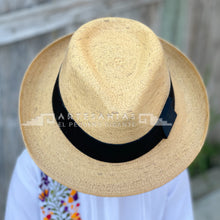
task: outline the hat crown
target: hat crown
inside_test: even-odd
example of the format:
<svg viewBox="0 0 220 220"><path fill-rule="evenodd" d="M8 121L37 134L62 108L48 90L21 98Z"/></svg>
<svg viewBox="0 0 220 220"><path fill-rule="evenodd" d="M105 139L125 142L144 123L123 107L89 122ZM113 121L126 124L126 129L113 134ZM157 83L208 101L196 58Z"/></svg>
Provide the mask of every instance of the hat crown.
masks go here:
<svg viewBox="0 0 220 220"><path fill-rule="evenodd" d="M59 82L61 95L64 103L68 111L79 126L90 135L101 141L109 143L124 143L135 140L141 137L153 127L155 122L153 117L159 117L168 96L170 85L169 73L166 63L162 46L157 36L146 26L139 22L130 19L120 18L100 18L87 23L80 27L73 35L70 41L66 55L62 65Z"/></svg>

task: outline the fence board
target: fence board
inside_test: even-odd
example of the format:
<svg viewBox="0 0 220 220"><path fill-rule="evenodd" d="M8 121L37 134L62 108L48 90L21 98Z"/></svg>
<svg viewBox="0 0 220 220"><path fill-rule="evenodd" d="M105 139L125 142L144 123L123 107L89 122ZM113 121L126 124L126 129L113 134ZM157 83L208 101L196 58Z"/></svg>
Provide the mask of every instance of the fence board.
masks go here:
<svg viewBox="0 0 220 220"><path fill-rule="evenodd" d="M43 3L50 1L53 1L51 0L0 0L0 14L2 13L6 13L14 11L20 9L24 8L31 7L38 4Z"/></svg>
<svg viewBox="0 0 220 220"><path fill-rule="evenodd" d="M188 54L194 62L202 75L205 81L206 86L207 86L210 104L211 116L209 134L209 138L215 141L220 141L219 130L220 132L220 98L219 100L220 88L219 86L220 82L220 76L219 72L220 66L220 28L219 30L220 24L220 1L218 0L207 1L203 0L191 0L189 5L190 11L189 18L190 20L189 25L190 29L190 33L188 42L189 48Z"/></svg>

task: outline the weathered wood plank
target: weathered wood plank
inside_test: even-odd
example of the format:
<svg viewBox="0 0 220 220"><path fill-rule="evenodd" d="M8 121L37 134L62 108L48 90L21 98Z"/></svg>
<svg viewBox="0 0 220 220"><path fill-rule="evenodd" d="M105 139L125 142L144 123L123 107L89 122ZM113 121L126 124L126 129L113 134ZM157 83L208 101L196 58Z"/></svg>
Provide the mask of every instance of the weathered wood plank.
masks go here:
<svg viewBox="0 0 220 220"><path fill-rule="evenodd" d="M76 1L68 0L66 1L62 1L53 3L43 4L29 9L25 9L15 12L4 15L0 17L0 45L2 45L20 40L31 37L58 29L74 21L74 18L81 12L82 6L85 11L85 4L90 1Z"/></svg>
<svg viewBox="0 0 220 220"><path fill-rule="evenodd" d="M45 3L53 0L0 0L0 13L6 13L16 10L24 8L31 7L34 5L42 3Z"/></svg>
<svg viewBox="0 0 220 220"><path fill-rule="evenodd" d="M188 13L187 9L188 3L187 1L166 0L163 3L163 7L161 8L162 12L161 14L160 29L160 36L173 44L178 47L185 52L186 52L187 48L187 35L189 30L188 30L187 26L188 18L187 19Z"/></svg>
<svg viewBox="0 0 220 220"><path fill-rule="evenodd" d="M107 4L102 1L86 0L67 0L63 1L57 1L45 4L40 5L29 9L25 9L15 12L7 14L0 16L0 45L4 45L7 44L49 32L72 24L78 21L83 22L96 17L97 15L102 16L110 15L114 13L118 15L124 11L126 11L135 7L146 6L151 4L160 2L162 0L151 0L127 1L126 4L123 2L112 2L112 4Z"/></svg>
<svg viewBox="0 0 220 220"><path fill-rule="evenodd" d="M209 138L215 141L220 141L219 130L220 132L220 101L219 97L220 91L220 76L219 72L220 68L220 17L220 1L218 0L207 1L203 0L191 0L190 3L191 12L190 15L190 32L188 44L189 44L189 55L190 57L196 65L203 77L207 86L210 104L211 117L210 124L209 134Z"/></svg>

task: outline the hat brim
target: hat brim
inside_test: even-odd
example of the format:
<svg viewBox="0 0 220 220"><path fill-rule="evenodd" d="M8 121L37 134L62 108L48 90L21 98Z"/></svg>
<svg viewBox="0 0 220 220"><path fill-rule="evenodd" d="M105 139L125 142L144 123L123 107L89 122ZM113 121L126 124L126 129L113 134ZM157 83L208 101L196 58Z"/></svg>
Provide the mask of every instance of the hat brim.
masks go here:
<svg viewBox="0 0 220 220"><path fill-rule="evenodd" d="M190 60L171 44L161 39L160 40L164 49L173 84L175 95L175 109L178 115L168 139L164 139L148 153L132 161L121 163L108 163L99 161L91 158L81 152L74 147L63 134L58 125L53 121L52 99L52 93L56 78L67 48L71 35L68 35L57 40L42 50L31 63L25 74L20 91L19 110L20 123L23 139L30 155L40 169L52 178L62 184L77 191L98 196L102 196L113 197L133 195L150 191L167 183L187 168L199 153L204 143L208 128L209 118L209 105L206 90L203 82L197 70Z"/></svg>

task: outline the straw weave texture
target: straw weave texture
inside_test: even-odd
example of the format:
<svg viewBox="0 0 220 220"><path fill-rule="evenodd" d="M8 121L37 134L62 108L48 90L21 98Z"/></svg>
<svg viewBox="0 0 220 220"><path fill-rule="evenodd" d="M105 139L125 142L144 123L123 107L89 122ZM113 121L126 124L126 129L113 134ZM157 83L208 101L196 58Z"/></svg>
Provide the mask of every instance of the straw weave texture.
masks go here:
<svg viewBox="0 0 220 220"><path fill-rule="evenodd" d="M188 58L172 45L156 36L148 27L134 20L122 18L101 18L90 22L82 26L72 35L66 36L52 43L37 55L27 70L21 87L19 108L20 122L24 141L29 153L39 167L53 179L71 188L82 192L99 196L125 196L137 194L152 190L168 182L186 169L195 158L201 149L207 133L209 118L209 109L207 96L203 81L195 67ZM65 105L77 123L81 123L84 131L101 141L109 143L126 143L141 137L152 128L152 124L141 124L138 117L139 113L150 113L158 117L163 107L169 92L171 76L175 94L175 109L177 117L168 139L164 139L148 153L132 161L121 163L107 163L90 158L75 148L66 138L56 123L50 123L52 112L52 92L61 64L60 83L61 94ZM118 115L135 113L136 118L126 117L113 118L113 122L134 122L135 127L111 127L107 117L101 120L88 117L93 113L106 115L115 111ZM50 114L44 121L43 126L25 126L21 124L36 118L42 114ZM83 123L94 120L101 126L83 126ZM78 113L88 113L87 118L81 117Z"/></svg>

